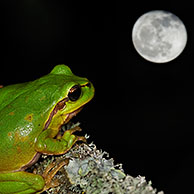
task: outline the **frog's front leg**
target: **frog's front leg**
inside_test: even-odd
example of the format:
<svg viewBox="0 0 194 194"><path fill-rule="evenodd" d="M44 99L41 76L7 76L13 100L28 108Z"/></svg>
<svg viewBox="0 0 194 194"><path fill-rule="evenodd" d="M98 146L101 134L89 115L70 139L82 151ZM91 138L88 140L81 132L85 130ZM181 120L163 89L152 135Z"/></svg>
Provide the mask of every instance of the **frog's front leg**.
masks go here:
<svg viewBox="0 0 194 194"><path fill-rule="evenodd" d="M67 152L73 146L76 141L86 141L85 137L79 136L77 136L73 134L75 131L79 131L82 130L78 127L75 127L64 132L64 134L59 138L60 137L55 138L58 132L59 131L55 131L49 128L45 130L41 133L37 139L35 146L36 151L41 153L45 153L51 155L63 154Z"/></svg>
<svg viewBox="0 0 194 194"><path fill-rule="evenodd" d="M1 173L0 174L0 193L3 194L29 194L38 192L43 190L45 183L45 182L42 176L35 174L22 171L18 171L20 172Z"/></svg>

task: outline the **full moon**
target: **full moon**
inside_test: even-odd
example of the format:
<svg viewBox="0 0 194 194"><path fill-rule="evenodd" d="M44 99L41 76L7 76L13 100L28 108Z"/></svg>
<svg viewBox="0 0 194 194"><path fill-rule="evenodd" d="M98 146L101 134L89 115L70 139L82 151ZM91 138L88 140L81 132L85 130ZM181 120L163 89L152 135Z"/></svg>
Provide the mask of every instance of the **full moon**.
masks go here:
<svg viewBox="0 0 194 194"><path fill-rule="evenodd" d="M187 39L187 34L186 29L182 21L175 15L169 12L164 11L160 10L154 10L156 11L151 11L141 16L136 22L133 28L132 33L132 40L135 48L140 55L145 59L152 62L157 63L163 63L168 62L174 59L179 56L184 49L186 45Z"/></svg>

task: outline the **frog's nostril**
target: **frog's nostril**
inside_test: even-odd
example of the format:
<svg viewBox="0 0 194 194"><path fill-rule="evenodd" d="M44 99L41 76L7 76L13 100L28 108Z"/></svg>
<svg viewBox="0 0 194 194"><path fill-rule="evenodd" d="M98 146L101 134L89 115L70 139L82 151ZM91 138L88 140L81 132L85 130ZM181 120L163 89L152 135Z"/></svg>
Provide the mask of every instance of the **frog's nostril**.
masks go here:
<svg viewBox="0 0 194 194"><path fill-rule="evenodd" d="M92 86L90 82L87 83L80 86L83 87L87 87L91 88L91 86Z"/></svg>
<svg viewBox="0 0 194 194"><path fill-rule="evenodd" d="M91 83L89 81L85 86L90 88L91 87Z"/></svg>

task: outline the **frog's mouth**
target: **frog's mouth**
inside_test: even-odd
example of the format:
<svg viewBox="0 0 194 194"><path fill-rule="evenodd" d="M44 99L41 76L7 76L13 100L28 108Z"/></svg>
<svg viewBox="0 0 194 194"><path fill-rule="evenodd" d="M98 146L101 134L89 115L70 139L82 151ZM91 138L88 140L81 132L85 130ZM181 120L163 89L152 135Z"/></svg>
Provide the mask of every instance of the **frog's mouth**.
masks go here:
<svg viewBox="0 0 194 194"><path fill-rule="evenodd" d="M73 117L77 115L83 108L83 106L70 113L68 113L66 118L64 124L68 123L72 118Z"/></svg>

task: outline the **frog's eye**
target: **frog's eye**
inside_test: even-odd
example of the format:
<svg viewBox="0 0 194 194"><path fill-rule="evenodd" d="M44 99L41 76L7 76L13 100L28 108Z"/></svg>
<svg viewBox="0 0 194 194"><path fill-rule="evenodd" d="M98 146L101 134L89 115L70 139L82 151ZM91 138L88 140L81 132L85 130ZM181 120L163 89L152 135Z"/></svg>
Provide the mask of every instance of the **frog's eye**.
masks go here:
<svg viewBox="0 0 194 194"><path fill-rule="evenodd" d="M81 87L78 85L74 85L76 86L73 86L70 90L68 94L68 98L72 101L74 101L78 100L81 94Z"/></svg>

